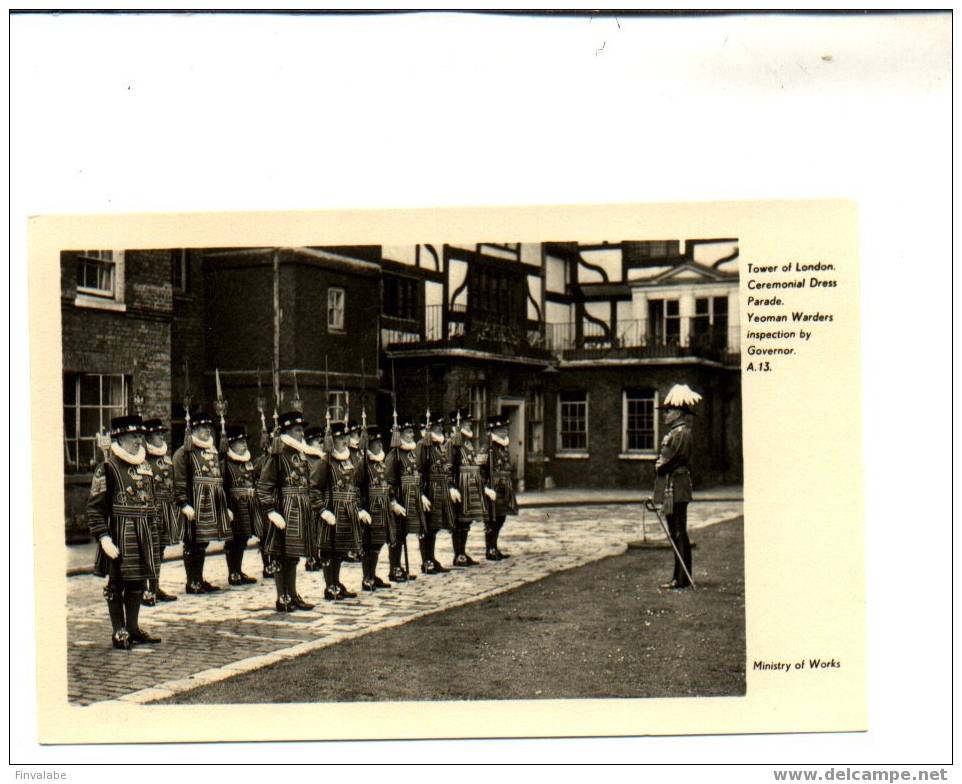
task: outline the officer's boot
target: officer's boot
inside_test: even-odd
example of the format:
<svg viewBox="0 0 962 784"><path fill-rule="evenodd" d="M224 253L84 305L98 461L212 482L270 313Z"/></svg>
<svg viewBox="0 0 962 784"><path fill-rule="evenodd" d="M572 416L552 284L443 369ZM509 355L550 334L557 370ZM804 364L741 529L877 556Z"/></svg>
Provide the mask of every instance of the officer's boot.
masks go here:
<svg viewBox="0 0 962 784"><path fill-rule="evenodd" d="M388 548L389 566L389 579L393 582L404 582L405 578L400 564L401 552L401 545L397 543L395 544L390 544Z"/></svg>
<svg viewBox="0 0 962 784"><path fill-rule="evenodd" d="M114 648L129 650L132 645L129 633L125 625L124 604L122 592L108 583L103 592L107 603L112 629L112 643Z"/></svg>
<svg viewBox="0 0 962 784"><path fill-rule="evenodd" d="M431 559L430 548L430 533L424 530L418 537L419 548L421 559L421 571L425 574L435 574L437 571Z"/></svg>
<svg viewBox="0 0 962 784"><path fill-rule="evenodd" d="M144 644L161 643L161 638L152 635L139 626L139 613L143 592L139 590L132 590L128 588L124 593L124 608L126 619L126 626L129 633L131 642L135 644Z"/></svg>
<svg viewBox="0 0 962 784"><path fill-rule="evenodd" d="M466 551L467 541L469 537L470 529L470 525L469 525L460 530L460 552L463 559L464 565L471 566L477 566L479 562L472 558Z"/></svg>
<svg viewBox="0 0 962 784"><path fill-rule="evenodd" d="M391 587L389 582L387 582L378 577L377 572L377 566L381 550L381 546L372 547L370 551L370 573L376 588L387 589Z"/></svg>

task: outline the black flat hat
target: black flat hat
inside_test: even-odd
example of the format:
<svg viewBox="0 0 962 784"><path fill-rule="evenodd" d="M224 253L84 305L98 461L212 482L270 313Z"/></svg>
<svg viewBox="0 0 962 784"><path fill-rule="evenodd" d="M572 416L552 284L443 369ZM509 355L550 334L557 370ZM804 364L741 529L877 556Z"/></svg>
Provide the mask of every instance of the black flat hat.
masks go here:
<svg viewBox="0 0 962 784"><path fill-rule="evenodd" d="M338 437L343 436L348 434L348 428L343 421L336 421L331 424L331 431L332 437Z"/></svg>
<svg viewBox="0 0 962 784"><path fill-rule="evenodd" d="M320 426L311 426L305 429L305 440L309 441L316 439L320 439L324 437L325 428Z"/></svg>
<svg viewBox="0 0 962 784"><path fill-rule="evenodd" d="M162 432L166 432L168 429L164 424L160 418L152 418L143 421L144 432L147 434Z"/></svg>
<svg viewBox="0 0 962 784"><path fill-rule="evenodd" d="M299 425L303 426L307 426L308 423L303 414L298 411L292 411L281 414L278 420L279 427L283 430Z"/></svg>
<svg viewBox="0 0 962 784"><path fill-rule="evenodd" d="M192 427L205 426L213 426L214 422L213 417L205 412L201 411L197 411L190 419L191 425Z"/></svg>
<svg viewBox="0 0 962 784"><path fill-rule="evenodd" d="M241 439L246 439L248 436L246 425L242 424L228 424L226 428L226 436L229 442L232 442Z"/></svg>
<svg viewBox="0 0 962 784"><path fill-rule="evenodd" d="M112 418L111 421L110 432L111 436L117 436L130 433L144 433L144 425L141 415L130 415Z"/></svg>

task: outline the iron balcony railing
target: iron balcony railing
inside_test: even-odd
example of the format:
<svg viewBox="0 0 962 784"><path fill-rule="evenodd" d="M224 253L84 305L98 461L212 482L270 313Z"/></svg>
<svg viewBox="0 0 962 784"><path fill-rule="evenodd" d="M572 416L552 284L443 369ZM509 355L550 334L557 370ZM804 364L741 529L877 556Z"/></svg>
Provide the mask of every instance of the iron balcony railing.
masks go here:
<svg viewBox="0 0 962 784"><path fill-rule="evenodd" d="M739 363L740 335L738 327L707 324L701 319L695 318L677 319L667 325L641 320L620 321L613 326L584 321L580 326L575 322L545 324L545 345L557 358L568 360L634 358L668 358L693 356L729 363Z"/></svg>
<svg viewBox="0 0 962 784"><path fill-rule="evenodd" d="M739 328L731 326L712 325L697 317L673 320L666 324L640 320L620 321L611 326L589 321L540 324L536 327L512 324L498 314L466 310L463 306L446 310L438 304L422 309L423 318L406 320L387 318L382 319L383 341L386 348L393 351L460 348L541 359L572 360L634 358L669 358L694 356L732 364L739 363Z"/></svg>
<svg viewBox="0 0 962 784"><path fill-rule="evenodd" d="M387 350L400 351L415 349L469 349L505 355L532 358L548 361L556 358L545 346L543 327L529 330L524 322L514 323L502 314L457 306L445 309L441 304L422 308L423 318L406 321L383 317L384 344Z"/></svg>

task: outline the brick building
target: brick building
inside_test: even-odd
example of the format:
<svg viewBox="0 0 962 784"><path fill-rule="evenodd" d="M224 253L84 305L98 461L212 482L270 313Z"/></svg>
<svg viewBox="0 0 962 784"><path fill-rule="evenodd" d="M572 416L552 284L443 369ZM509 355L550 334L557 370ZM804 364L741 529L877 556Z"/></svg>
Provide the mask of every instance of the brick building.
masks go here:
<svg viewBox="0 0 962 784"><path fill-rule="evenodd" d="M349 416L390 422L394 389L402 415L470 406L478 420L498 412L510 416L513 455L520 487L644 485L650 483L661 432L655 407L672 383L686 382L706 397L695 423L695 479L700 485L741 481L741 412L736 239L698 239L607 243L499 243L332 247L69 251L61 254L67 539L84 537L83 505L96 453L95 434L121 411L135 410L172 421L174 443L183 438L184 392L190 390L192 407L212 408L217 368L230 418L259 431L258 397L271 416L275 383L285 409L297 393L309 418Z"/></svg>

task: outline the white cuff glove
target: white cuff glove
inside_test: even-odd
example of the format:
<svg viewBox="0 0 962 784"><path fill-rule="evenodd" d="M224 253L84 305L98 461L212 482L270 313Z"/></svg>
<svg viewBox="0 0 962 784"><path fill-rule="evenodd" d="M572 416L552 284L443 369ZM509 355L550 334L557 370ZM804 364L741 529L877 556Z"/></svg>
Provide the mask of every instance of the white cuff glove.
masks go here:
<svg viewBox="0 0 962 784"><path fill-rule="evenodd" d="M491 500L495 501L497 497L496 491L489 487L485 487L484 490L485 495Z"/></svg>
<svg viewBox="0 0 962 784"><path fill-rule="evenodd" d="M106 535L100 539L100 545L105 554L112 560L117 558L120 554L119 550L109 535Z"/></svg>
<svg viewBox="0 0 962 784"><path fill-rule="evenodd" d="M426 496L422 495L421 498L423 508L427 512L431 512L431 502Z"/></svg>
<svg viewBox="0 0 962 784"><path fill-rule="evenodd" d="M336 518L334 514L329 510L324 509L321 514L321 518L329 525L334 526L336 525Z"/></svg>
<svg viewBox="0 0 962 784"><path fill-rule="evenodd" d="M462 499L460 492L454 488L449 488L449 494L452 502L457 503L461 503Z"/></svg>
<svg viewBox="0 0 962 784"><path fill-rule="evenodd" d="M193 521L195 518L195 512L192 506L188 505L184 505L181 511L185 518L189 521Z"/></svg>
<svg viewBox="0 0 962 784"><path fill-rule="evenodd" d="M395 514L403 517L407 516L405 508L395 501L391 501L391 508L394 513Z"/></svg>
<svg viewBox="0 0 962 784"><path fill-rule="evenodd" d="M233 513L229 508L227 511L229 521L233 523L234 518L234 514Z"/></svg>
<svg viewBox="0 0 962 784"><path fill-rule="evenodd" d="M286 527L286 522L281 514L275 511L270 511L267 516L271 523L276 526L280 530L284 530Z"/></svg>
<svg viewBox="0 0 962 784"><path fill-rule="evenodd" d="M365 509L360 509L358 514L360 521L364 524L369 525L372 523L372 519L369 513Z"/></svg>

